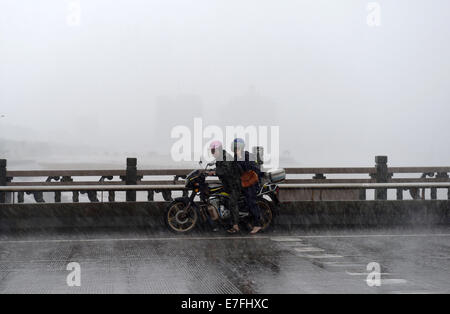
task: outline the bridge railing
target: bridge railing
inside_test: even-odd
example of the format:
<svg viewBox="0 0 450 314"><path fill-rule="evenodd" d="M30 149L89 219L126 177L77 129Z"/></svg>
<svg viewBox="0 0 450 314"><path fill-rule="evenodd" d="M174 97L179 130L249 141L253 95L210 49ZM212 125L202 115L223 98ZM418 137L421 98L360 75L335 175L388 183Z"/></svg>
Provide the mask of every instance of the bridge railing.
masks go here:
<svg viewBox="0 0 450 314"><path fill-rule="evenodd" d="M286 168L287 178L280 186L280 195L283 200L367 200L367 190L375 190L375 200L384 200L388 198L388 190L396 190L396 200L403 200L404 191L409 191L411 199L426 199L426 190L430 191L430 199L437 199L437 189L447 189L447 199L450 199L450 188L445 185L433 183L450 183L449 177L450 167L387 167L387 156L376 156L374 167L307 168ZM185 175L193 169L158 169L138 170L136 158L128 158L126 170L53 170L7 171L7 160L0 160L0 203L15 202L15 193L17 193L17 203L24 203L24 194L33 195L35 202L44 202L43 192L53 192L55 195L54 202L61 202L61 192L72 192L72 202L79 202L79 194L87 194L90 202L99 202L97 191L108 192L108 202L115 202L117 191L126 191L126 201L136 201L136 191L146 191L148 201L153 201L155 193L162 193L163 199L167 201L172 200L172 191L182 191L186 194L182 181L175 181L166 177ZM341 178L326 178L330 175L349 176ZM312 178L303 178L311 174ZM218 182L213 179L209 182ZM358 178L354 176L365 176ZM404 177L395 177L399 175Z"/></svg>

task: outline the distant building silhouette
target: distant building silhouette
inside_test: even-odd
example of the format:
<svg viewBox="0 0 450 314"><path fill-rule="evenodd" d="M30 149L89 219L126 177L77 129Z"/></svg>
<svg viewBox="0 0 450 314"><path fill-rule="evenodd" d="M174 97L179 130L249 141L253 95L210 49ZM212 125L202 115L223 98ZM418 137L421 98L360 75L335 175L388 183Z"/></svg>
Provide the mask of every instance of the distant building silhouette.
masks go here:
<svg viewBox="0 0 450 314"><path fill-rule="evenodd" d="M163 154L170 154L170 149L175 140L171 138L171 132L172 128L178 125L184 125L190 128L192 133L194 117L201 117L203 112L203 103L200 96L191 94L179 94L175 96L159 96L156 100L156 111L154 129L153 150Z"/></svg>
<svg viewBox="0 0 450 314"><path fill-rule="evenodd" d="M229 125L232 126L241 125L245 126L254 125L263 125L267 126L279 124L276 103L268 97L262 95L254 86L250 86L248 90L241 95L233 98L229 102L224 105L220 111L219 121L225 126Z"/></svg>

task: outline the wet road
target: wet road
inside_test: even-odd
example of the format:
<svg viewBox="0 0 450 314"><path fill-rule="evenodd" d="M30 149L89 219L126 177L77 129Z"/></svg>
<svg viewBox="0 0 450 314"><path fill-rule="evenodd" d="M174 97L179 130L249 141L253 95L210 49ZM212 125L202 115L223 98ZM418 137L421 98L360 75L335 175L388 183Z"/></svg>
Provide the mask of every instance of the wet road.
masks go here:
<svg viewBox="0 0 450 314"><path fill-rule="evenodd" d="M96 232L76 231L40 234L0 235L0 293L239 293L450 293L450 227L427 230L368 230L306 231L276 232L252 237L247 235L231 236L201 233L188 236L175 236L168 233L153 233L146 231L134 231ZM368 287L366 266L372 262L378 263L381 268L381 287ZM69 287L66 280L71 271L66 270L69 262L80 263L81 287Z"/></svg>

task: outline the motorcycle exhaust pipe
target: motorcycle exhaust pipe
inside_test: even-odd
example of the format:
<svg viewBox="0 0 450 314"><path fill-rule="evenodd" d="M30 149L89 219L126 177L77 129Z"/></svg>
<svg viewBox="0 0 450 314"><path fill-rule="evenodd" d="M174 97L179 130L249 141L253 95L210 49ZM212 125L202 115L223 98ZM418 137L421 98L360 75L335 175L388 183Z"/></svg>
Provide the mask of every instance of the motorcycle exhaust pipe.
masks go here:
<svg viewBox="0 0 450 314"><path fill-rule="evenodd" d="M219 215L218 211L216 207L210 204L207 209L208 209L208 211L212 220L215 221L219 219Z"/></svg>

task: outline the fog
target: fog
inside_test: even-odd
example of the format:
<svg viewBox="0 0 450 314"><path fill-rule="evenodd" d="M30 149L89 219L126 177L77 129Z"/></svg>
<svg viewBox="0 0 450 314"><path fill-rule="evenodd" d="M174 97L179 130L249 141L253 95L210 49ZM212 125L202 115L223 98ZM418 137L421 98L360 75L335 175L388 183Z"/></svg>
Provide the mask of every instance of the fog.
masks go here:
<svg viewBox="0 0 450 314"><path fill-rule="evenodd" d="M450 69L450 2L445 0L425 1L379 1L381 25L373 28L367 24L367 1L353 0L266 1L172 0L151 1L127 0L52 1L48 0L0 0L0 115L0 140L59 145L58 156L71 155L70 146L86 148L86 156L96 151L140 154L146 151L168 156L171 144L170 131L176 125L193 126L193 117L202 117L205 125L271 125L280 127L280 151L301 166L346 166L373 165L375 155L388 155L390 165L445 166L449 165ZM74 3L80 3L79 23L71 21ZM44 159L54 157L55 152L44 147L37 158ZM1 158L12 158L3 151Z"/></svg>

